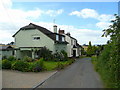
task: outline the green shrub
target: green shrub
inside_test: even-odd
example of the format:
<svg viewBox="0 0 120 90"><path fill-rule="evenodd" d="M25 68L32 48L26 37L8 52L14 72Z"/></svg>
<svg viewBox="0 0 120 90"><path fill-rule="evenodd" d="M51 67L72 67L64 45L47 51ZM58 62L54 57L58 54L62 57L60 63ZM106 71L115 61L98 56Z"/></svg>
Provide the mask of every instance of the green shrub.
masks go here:
<svg viewBox="0 0 120 90"><path fill-rule="evenodd" d="M37 52L39 57L37 58L44 58L45 61L49 61L53 59L53 56L51 51L45 47L42 48Z"/></svg>
<svg viewBox="0 0 120 90"><path fill-rule="evenodd" d="M7 59L7 56L2 56L2 60Z"/></svg>
<svg viewBox="0 0 120 90"><path fill-rule="evenodd" d="M22 60L25 62L30 62L34 61L31 57L25 56L24 56Z"/></svg>
<svg viewBox="0 0 120 90"><path fill-rule="evenodd" d="M68 56L66 52L63 50L62 49L61 53L63 56L63 61L67 61L68 60Z"/></svg>
<svg viewBox="0 0 120 90"><path fill-rule="evenodd" d="M34 62L29 65L29 69L27 70L35 72L39 72L43 70L44 70L43 59L43 58L40 59Z"/></svg>
<svg viewBox="0 0 120 90"><path fill-rule="evenodd" d="M2 60L2 69L11 69L11 61L4 59L6 60Z"/></svg>
<svg viewBox="0 0 120 90"><path fill-rule="evenodd" d="M57 71L58 70L64 69L65 66L60 62L58 62L57 65L56 69L57 67Z"/></svg>
<svg viewBox="0 0 120 90"><path fill-rule="evenodd" d="M54 59L52 60L55 61L63 61L64 57L62 53L57 52L53 54Z"/></svg>
<svg viewBox="0 0 120 90"><path fill-rule="evenodd" d="M99 67L100 70L99 71L107 86L107 87L114 88L120 88L120 64L119 66L120 62L120 16L116 14L115 15L115 19L111 21L112 24L110 25L108 29L105 29L103 30L104 32L102 36L106 36L105 37L109 36L110 38L111 39L107 42L107 46L104 49L100 56L99 55L98 61L100 65L98 65L103 67Z"/></svg>
<svg viewBox="0 0 120 90"><path fill-rule="evenodd" d="M97 61L97 57L96 56L92 56L92 62L94 65L95 70L98 71L99 69L97 63L98 65Z"/></svg>
<svg viewBox="0 0 120 90"><path fill-rule="evenodd" d="M101 55L98 56L97 62L97 66L96 66L98 71L100 74L102 78L105 83L105 86L111 88L115 88L120 86L116 84L120 83L119 82L119 77L118 79L119 75L118 77L119 72L118 74L119 70L118 72L119 67L118 69L118 64L116 62L117 58L116 57L116 53L114 53L115 51L114 45L113 47L112 44L107 44L109 45L105 46L104 50L102 51Z"/></svg>
<svg viewBox="0 0 120 90"><path fill-rule="evenodd" d="M18 60L13 63L11 68L14 70L22 71L25 72L23 71L28 71L29 63L19 60Z"/></svg>
<svg viewBox="0 0 120 90"><path fill-rule="evenodd" d="M17 59L13 56L9 56L8 59L9 61L13 61Z"/></svg>
<svg viewBox="0 0 120 90"><path fill-rule="evenodd" d="M30 72L34 72L35 64L34 62L33 62L29 64L28 71Z"/></svg>
<svg viewBox="0 0 120 90"><path fill-rule="evenodd" d="M35 66L34 71L37 72L42 71L44 68L43 62L43 58L39 59L39 60L35 62Z"/></svg>
<svg viewBox="0 0 120 90"><path fill-rule="evenodd" d="M52 60L55 61L67 61L68 59L67 53L63 50L60 51L62 52L57 52L53 54L54 59Z"/></svg>

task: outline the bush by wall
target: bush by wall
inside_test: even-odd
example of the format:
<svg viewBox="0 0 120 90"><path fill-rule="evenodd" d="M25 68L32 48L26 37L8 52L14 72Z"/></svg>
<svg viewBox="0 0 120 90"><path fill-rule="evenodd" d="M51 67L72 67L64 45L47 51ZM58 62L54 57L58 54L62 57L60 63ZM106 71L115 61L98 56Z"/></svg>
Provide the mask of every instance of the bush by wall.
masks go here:
<svg viewBox="0 0 120 90"><path fill-rule="evenodd" d="M23 71L28 71L29 63L25 62L21 60L16 60L16 61L12 63L12 67L10 67L14 70L22 71L25 72Z"/></svg>
<svg viewBox="0 0 120 90"><path fill-rule="evenodd" d="M30 62L34 61L31 57L25 56L24 56L22 60L26 62Z"/></svg>
<svg viewBox="0 0 120 90"><path fill-rule="evenodd" d="M31 69L35 72L39 72L43 70L44 70L43 59L44 58L39 59L38 61L34 62L33 69Z"/></svg>
<svg viewBox="0 0 120 90"><path fill-rule="evenodd" d="M2 60L7 59L7 56L2 56Z"/></svg>
<svg viewBox="0 0 120 90"><path fill-rule="evenodd" d="M53 56L51 51L45 47L42 48L38 51L37 52L39 56L38 58L44 58L45 61L48 61L53 59Z"/></svg>
<svg viewBox="0 0 120 90"><path fill-rule="evenodd" d="M6 60L2 60L2 69L11 69L11 61L4 59Z"/></svg>
<svg viewBox="0 0 120 90"><path fill-rule="evenodd" d="M63 61L64 56L60 53L58 52L57 52L53 54L53 58L54 56L53 61L58 61L56 62L60 61Z"/></svg>
<svg viewBox="0 0 120 90"><path fill-rule="evenodd" d="M10 56L6 59L10 61L15 61L17 59L13 56Z"/></svg>
<svg viewBox="0 0 120 90"><path fill-rule="evenodd" d="M63 61L67 61L68 59L67 51L66 53L63 49L61 52L61 53L63 56Z"/></svg>

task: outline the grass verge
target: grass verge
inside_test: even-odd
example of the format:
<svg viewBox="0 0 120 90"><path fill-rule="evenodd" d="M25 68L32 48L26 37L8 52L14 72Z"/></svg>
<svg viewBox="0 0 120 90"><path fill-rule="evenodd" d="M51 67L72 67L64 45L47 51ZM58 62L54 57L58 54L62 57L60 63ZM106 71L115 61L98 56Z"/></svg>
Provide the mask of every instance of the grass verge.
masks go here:
<svg viewBox="0 0 120 90"><path fill-rule="evenodd" d="M69 61L61 61L57 62L53 61L44 61L44 66L45 70L49 71L54 70L56 70L58 67L62 69L67 66L73 63L75 61L71 60L67 60ZM61 64L62 66L61 67L57 66Z"/></svg>

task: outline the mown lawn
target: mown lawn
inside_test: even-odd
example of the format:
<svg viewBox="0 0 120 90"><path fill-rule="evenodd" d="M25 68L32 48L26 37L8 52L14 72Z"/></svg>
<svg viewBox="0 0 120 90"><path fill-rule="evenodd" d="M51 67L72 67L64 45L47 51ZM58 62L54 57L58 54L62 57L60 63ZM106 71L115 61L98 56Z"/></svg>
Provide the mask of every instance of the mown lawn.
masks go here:
<svg viewBox="0 0 120 90"><path fill-rule="evenodd" d="M57 68L58 64L59 63L60 63L65 66L69 65L70 63L71 65L71 61L69 60L67 61L61 61L57 62L53 61L44 61L43 64L44 62L44 67L47 71L54 70Z"/></svg>
<svg viewBox="0 0 120 90"><path fill-rule="evenodd" d="M49 61L44 61L44 68L49 71L52 70L54 70L57 66L57 62Z"/></svg>

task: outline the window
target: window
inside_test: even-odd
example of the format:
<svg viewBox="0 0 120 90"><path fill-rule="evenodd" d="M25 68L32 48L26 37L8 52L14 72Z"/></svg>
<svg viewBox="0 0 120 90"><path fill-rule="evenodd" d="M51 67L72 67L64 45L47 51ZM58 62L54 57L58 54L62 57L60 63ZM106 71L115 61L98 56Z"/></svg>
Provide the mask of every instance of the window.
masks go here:
<svg viewBox="0 0 120 90"><path fill-rule="evenodd" d="M59 36L57 34L56 36L56 40L58 41L59 40Z"/></svg>
<svg viewBox="0 0 120 90"><path fill-rule="evenodd" d="M62 37L62 41L64 42L64 37Z"/></svg>
<svg viewBox="0 0 120 90"><path fill-rule="evenodd" d="M38 36L34 37L33 36L33 40L40 40L40 37Z"/></svg>

